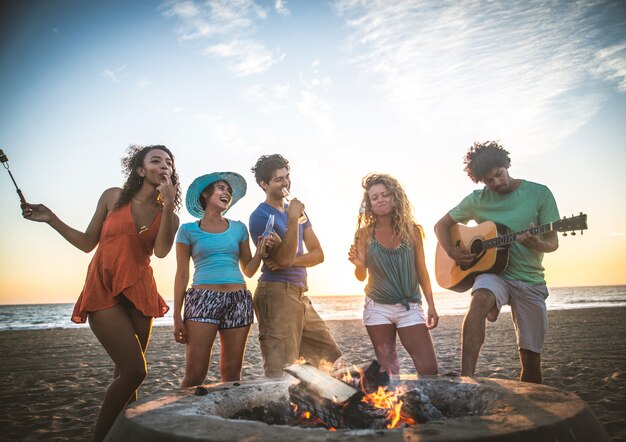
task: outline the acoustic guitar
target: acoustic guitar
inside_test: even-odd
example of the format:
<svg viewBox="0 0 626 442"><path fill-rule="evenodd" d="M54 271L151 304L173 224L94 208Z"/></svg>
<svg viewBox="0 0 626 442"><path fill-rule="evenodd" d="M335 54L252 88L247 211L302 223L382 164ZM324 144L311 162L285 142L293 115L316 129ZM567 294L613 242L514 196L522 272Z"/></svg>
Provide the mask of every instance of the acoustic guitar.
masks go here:
<svg viewBox="0 0 626 442"><path fill-rule="evenodd" d="M500 274L506 269L508 262L508 249L518 235L529 232L535 235L553 231L564 232L565 237L570 230L574 236L577 230L584 231L587 227L587 215L580 212L580 215L562 219L557 221L516 232L510 232L508 228L491 221L485 221L472 228L458 223L450 228L451 239L455 248L468 250L477 256L469 266L460 266L451 258L450 258L439 242L437 246L435 265L437 283L443 288L459 292L463 292L472 287L474 280L479 274L488 273Z"/></svg>

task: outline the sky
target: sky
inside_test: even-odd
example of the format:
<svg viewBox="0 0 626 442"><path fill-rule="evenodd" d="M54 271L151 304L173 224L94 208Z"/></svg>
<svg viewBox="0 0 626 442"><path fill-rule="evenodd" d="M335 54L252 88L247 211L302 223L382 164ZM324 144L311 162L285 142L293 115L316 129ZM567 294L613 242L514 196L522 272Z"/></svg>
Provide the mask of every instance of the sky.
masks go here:
<svg viewBox="0 0 626 442"><path fill-rule="evenodd" d="M120 161L129 145L166 144L174 153L183 193L196 176L215 171L238 171L248 182L248 195L229 211L228 218L245 221L264 197L250 170L261 154L282 153L291 163L292 193L303 201L325 253L325 262L309 270L309 294L361 294L364 290L347 258L362 195L361 178L371 172L390 173L402 183L426 232L425 253L434 288L435 222L477 186L463 173L463 156L474 141L498 140L512 155L511 176L545 184L553 191L562 216L587 213L589 228L583 235L561 237L559 250L544 257L547 283L552 287L626 284L626 1L446 1L388 0L165 1L14 0L2 3L0 22L0 147L8 157L10 169L29 203L45 203L67 224L84 231L104 190L124 183ZM47 225L24 221L10 175L0 169L0 304L74 302L82 287L90 257L72 246ZM152 258L158 286L165 299L173 299L174 250L165 259ZM181 223L194 220L183 207L180 212ZM254 290L258 274L247 282Z"/></svg>

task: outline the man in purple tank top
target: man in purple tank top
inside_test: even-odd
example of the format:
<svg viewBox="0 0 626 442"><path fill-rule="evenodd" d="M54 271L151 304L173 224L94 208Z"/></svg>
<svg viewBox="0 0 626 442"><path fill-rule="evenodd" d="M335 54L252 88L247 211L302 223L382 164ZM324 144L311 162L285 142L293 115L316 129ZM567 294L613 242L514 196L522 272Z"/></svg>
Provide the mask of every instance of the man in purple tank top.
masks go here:
<svg viewBox="0 0 626 442"><path fill-rule="evenodd" d="M323 250L308 218L304 216L304 203L294 198L286 205L284 198L291 186L289 162L279 154L261 156L252 169L256 181L266 194L266 198L250 216L249 227L251 235L256 244L263 233L270 215L274 215L274 229L283 242L272 248L262 267L262 272L254 297L254 306L259 325L259 339L264 362L264 372L267 377L280 377L283 373L283 368L301 358L318 366L325 364L331 365L342 355L327 326L314 309L309 298L303 293L308 290L306 269L324 261Z"/></svg>

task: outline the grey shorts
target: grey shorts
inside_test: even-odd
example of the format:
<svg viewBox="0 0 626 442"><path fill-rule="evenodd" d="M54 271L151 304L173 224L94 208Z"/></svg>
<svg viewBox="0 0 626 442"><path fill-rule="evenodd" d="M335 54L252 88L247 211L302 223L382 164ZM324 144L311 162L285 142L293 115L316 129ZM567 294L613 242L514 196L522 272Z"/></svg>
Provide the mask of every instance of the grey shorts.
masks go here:
<svg viewBox="0 0 626 442"><path fill-rule="evenodd" d="M548 328L546 301L549 293L545 284L531 286L521 281L510 281L499 275L491 274L482 274L477 277L473 286L472 293L479 289L486 289L492 292L495 296L497 309L500 310L503 305L511 305L512 318L516 332L518 349L526 349L538 353L542 352L545 334Z"/></svg>
<svg viewBox="0 0 626 442"><path fill-rule="evenodd" d="M252 296L250 290L241 290L230 292L220 292L212 290L189 288L186 293L184 300L184 320L216 324L220 330L247 326L253 323L254 317L253 311Z"/></svg>

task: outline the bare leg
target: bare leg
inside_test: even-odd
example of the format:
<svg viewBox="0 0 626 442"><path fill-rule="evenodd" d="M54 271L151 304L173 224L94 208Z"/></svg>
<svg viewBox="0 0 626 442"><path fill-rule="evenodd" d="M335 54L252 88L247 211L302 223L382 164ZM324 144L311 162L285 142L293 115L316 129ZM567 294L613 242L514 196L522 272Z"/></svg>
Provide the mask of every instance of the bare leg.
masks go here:
<svg viewBox="0 0 626 442"><path fill-rule="evenodd" d="M397 332L404 347L407 351L412 359L418 374L425 375L436 375L438 371L437 359L429 330L425 324L419 324L413 326L398 328Z"/></svg>
<svg viewBox="0 0 626 442"><path fill-rule="evenodd" d="M113 423L145 378L147 374L145 358L132 321L127 308L117 305L109 309L95 312L89 314L89 323L92 330L117 367L119 375L108 387L95 427L94 440L98 441L103 440ZM146 318L146 324L152 319Z"/></svg>
<svg viewBox="0 0 626 442"><path fill-rule="evenodd" d="M520 377L520 381L542 384L541 354L525 349L520 349L519 352L522 369Z"/></svg>
<svg viewBox="0 0 626 442"><path fill-rule="evenodd" d="M144 316L141 312L134 308L127 308L142 349L145 356L151 335L153 318ZM114 367L114 380L119 376L119 370L116 364ZM138 398L136 393L132 399L128 402L132 402Z"/></svg>
<svg viewBox="0 0 626 442"><path fill-rule="evenodd" d="M224 329L219 331L221 348L220 349L220 372L222 382L237 381L241 380L241 374L246 345L250 328L249 326L229 329Z"/></svg>
<svg viewBox="0 0 626 442"><path fill-rule="evenodd" d="M386 371L390 374L399 374L399 365L396 346L396 329L395 325L389 324L384 325L366 326L366 329L372 342L378 362L381 366L381 370Z"/></svg>
<svg viewBox="0 0 626 442"><path fill-rule="evenodd" d="M494 305L489 311L487 315L487 319L491 322L495 322L497 320L499 313L499 309L498 311L497 305L494 304Z"/></svg>
<svg viewBox="0 0 626 442"><path fill-rule="evenodd" d="M462 330L462 345L461 376L474 376L479 353L485 338L485 320L489 311L494 307L496 302L494 293L486 289L478 289L473 293L469 309L464 320Z"/></svg>
<svg viewBox="0 0 626 442"><path fill-rule="evenodd" d="M187 387L199 385L203 383L208 371L213 344L218 330L218 325L210 323L206 323L193 321L186 321L185 323L187 330L186 358L185 375L181 387Z"/></svg>
<svg viewBox="0 0 626 442"><path fill-rule="evenodd" d="M141 312L134 308L128 309L130 316L132 322L144 355L145 357L151 335L153 318L144 316ZM138 399L139 390L136 390L134 394L131 397L128 403L131 403Z"/></svg>

